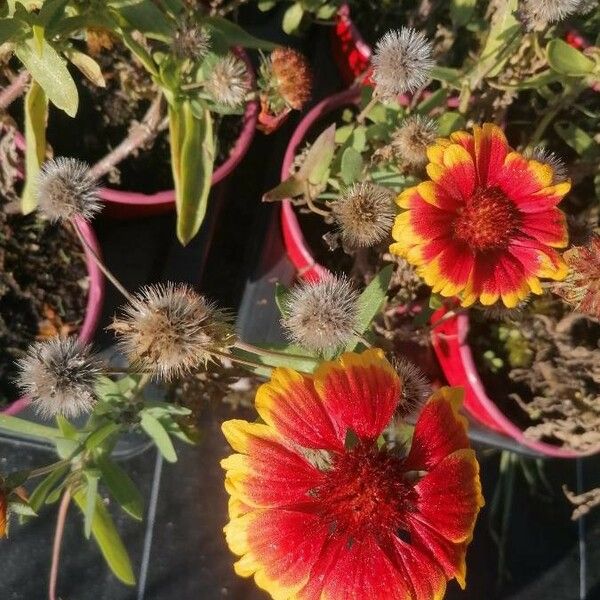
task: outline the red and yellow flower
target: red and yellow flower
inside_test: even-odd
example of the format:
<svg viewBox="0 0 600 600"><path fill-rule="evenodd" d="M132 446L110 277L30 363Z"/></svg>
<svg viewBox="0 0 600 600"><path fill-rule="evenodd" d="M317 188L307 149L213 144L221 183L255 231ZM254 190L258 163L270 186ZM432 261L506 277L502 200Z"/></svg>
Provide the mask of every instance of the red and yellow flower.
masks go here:
<svg viewBox="0 0 600 600"><path fill-rule="evenodd" d="M380 350L374 348L361 354L347 353L335 362L324 362L311 377L283 367L275 370L270 381L257 392L256 405L264 424L235 420L223 423L223 432L236 453L223 460L231 521L224 529L230 549L241 558L234 564L237 574L253 579L276 600L347 600L354 597L375 600L440 600L444 595L447 582L454 578L464 588L466 571L465 555L479 509L483 505L476 458L469 446L464 419L457 414L461 393L449 387L436 391L421 412L409 451L403 453L378 447L377 439L393 417L401 397L401 381Z"/></svg>
<svg viewBox="0 0 600 600"><path fill-rule="evenodd" d="M556 248L564 248L568 242L565 216L556 206L570 189L570 181L555 183L551 165L526 158L510 148L501 129L490 123L474 127L473 134L461 131L439 140L427 150L429 180L406 190L397 197L397 204L404 210L397 218L392 232L396 243L390 245L390 251L405 258L418 268L418 272L434 292L446 296L459 296L463 306L469 306L478 300L486 306L501 300L507 307L514 307L531 293L542 294L540 278L563 280L568 270Z"/></svg>

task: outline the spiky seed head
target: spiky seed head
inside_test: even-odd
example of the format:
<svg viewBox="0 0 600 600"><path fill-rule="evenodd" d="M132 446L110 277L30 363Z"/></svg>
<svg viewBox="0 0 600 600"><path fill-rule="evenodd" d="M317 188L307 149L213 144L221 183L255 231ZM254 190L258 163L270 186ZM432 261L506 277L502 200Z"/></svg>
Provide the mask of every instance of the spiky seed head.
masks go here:
<svg viewBox="0 0 600 600"><path fill-rule="evenodd" d="M436 122L429 118L419 115L411 115L402 121L400 125L393 134L391 144L394 154L400 158L408 167L421 168L425 166L428 161L426 151L428 146L434 142L437 136L438 127Z"/></svg>
<svg viewBox="0 0 600 600"><path fill-rule="evenodd" d="M293 287L284 303L283 310L284 316L281 321L289 340L309 350L321 353L346 346L353 336L358 325L359 308L358 303L359 293L345 276L338 276L331 274L319 282L307 281Z"/></svg>
<svg viewBox="0 0 600 600"><path fill-rule="evenodd" d="M378 41L372 61L373 67L373 73L372 77L376 87L376 92L382 100L394 100L400 94L417 90L427 82L434 63L432 56L433 46L423 33L411 28L402 27L402 29L389 31Z"/></svg>
<svg viewBox="0 0 600 600"><path fill-rule="evenodd" d="M392 195L388 189L368 182L360 182L349 187L344 193L333 205L333 213L343 242L350 247L354 248L371 246L380 242L388 236L391 230L396 212L393 205Z"/></svg>
<svg viewBox="0 0 600 600"><path fill-rule="evenodd" d="M175 33L172 44L172 49L175 56L181 60L188 59L194 61L200 60L206 56L210 50L211 36L209 30L192 22L183 22Z"/></svg>
<svg viewBox="0 0 600 600"><path fill-rule="evenodd" d="M92 411L97 399L94 386L98 377L101 373L101 363L91 349L73 337L62 339L57 337L48 340L37 342L30 347L25 357L18 361L19 374L17 383L24 394L30 397L34 407L41 416L48 419L61 415L71 419Z"/></svg>
<svg viewBox="0 0 600 600"><path fill-rule="evenodd" d="M147 285L125 306L121 315L115 318L110 328L118 335L120 346L134 368L151 372L162 380L169 381L206 364L214 356L214 352L221 352L231 345L233 338L233 330L228 315L195 291L189 285L168 283Z"/></svg>
<svg viewBox="0 0 600 600"><path fill-rule="evenodd" d="M283 99L292 109L301 110L306 103L310 100L312 89L312 74L309 63L303 54L291 48L280 48L274 49L270 56L271 69L275 80L274 84L278 92Z"/></svg>
<svg viewBox="0 0 600 600"><path fill-rule="evenodd" d="M551 23L559 22L578 12L582 14L588 10L585 6L586 2L581 0L523 0L520 6L518 14L521 21L529 31L545 29Z"/></svg>
<svg viewBox="0 0 600 600"><path fill-rule="evenodd" d="M568 171L565 163L562 158L542 145L538 145L526 153L526 157L548 165L553 169L553 185L568 180Z"/></svg>
<svg viewBox="0 0 600 600"><path fill-rule="evenodd" d="M66 221L76 217L89 221L100 211L102 207L99 196L97 180L90 175L88 165L74 158L60 157L46 161L43 165L38 176L37 189L38 210L52 222Z"/></svg>
<svg viewBox="0 0 600 600"><path fill-rule="evenodd" d="M420 368L405 357L394 359L392 364L398 375L401 381L402 388L400 401L396 410L396 417L404 418L417 412L430 396L432 391L431 384L427 377Z"/></svg>
<svg viewBox="0 0 600 600"><path fill-rule="evenodd" d="M231 53L226 56L219 58L210 71L205 82L205 90L216 103L234 108L242 106L251 87L249 74L246 66L243 61Z"/></svg>
<svg viewBox="0 0 600 600"><path fill-rule="evenodd" d="M493 321L508 322L514 322L521 318L526 309L530 303L529 299L521 301L516 307L509 308L500 303L489 306L483 306L483 305L476 307L476 310L480 310L482 312L486 319Z"/></svg>

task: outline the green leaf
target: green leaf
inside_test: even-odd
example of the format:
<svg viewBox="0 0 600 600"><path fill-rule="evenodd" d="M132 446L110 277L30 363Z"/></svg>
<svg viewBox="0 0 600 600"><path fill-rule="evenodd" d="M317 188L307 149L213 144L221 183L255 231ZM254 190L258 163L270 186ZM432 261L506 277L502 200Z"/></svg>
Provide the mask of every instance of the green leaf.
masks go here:
<svg viewBox="0 0 600 600"><path fill-rule="evenodd" d="M0 45L9 42L17 42L29 34L30 28L28 24L18 19L9 18L0 20Z"/></svg>
<svg viewBox="0 0 600 600"><path fill-rule="evenodd" d="M177 461L177 456L172 442L166 430L163 426L160 421L147 412L143 411L141 419L141 426L148 436L152 439L163 456L167 461L172 463Z"/></svg>
<svg viewBox="0 0 600 600"><path fill-rule="evenodd" d="M272 9L276 4L276 0L258 0L258 7L261 12L266 12Z"/></svg>
<svg viewBox="0 0 600 600"><path fill-rule="evenodd" d="M457 69L435 65L431 70L430 75L432 79L446 83L453 88L460 89L461 85L462 73Z"/></svg>
<svg viewBox="0 0 600 600"><path fill-rule="evenodd" d="M554 124L554 128L557 134L572 148L581 156L593 158L599 154L600 146L587 132L570 122L561 121Z"/></svg>
<svg viewBox="0 0 600 600"><path fill-rule="evenodd" d="M437 120L438 126L438 134L443 137L449 136L452 132L466 128L466 121L463 115L455 111L448 111L439 116Z"/></svg>
<svg viewBox="0 0 600 600"><path fill-rule="evenodd" d="M127 22L131 28L144 33L144 35L165 41L169 41L172 36L172 32L173 28L170 21L165 13L158 8L151 0L143 0L121 7L118 11Z"/></svg>
<svg viewBox="0 0 600 600"><path fill-rule="evenodd" d="M361 154L352 147L347 147L342 156L340 174L343 181L346 185L350 185L359 179L361 175L363 166L363 160Z"/></svg>
<svg viewBox="0 0 600 600"><path fill-rule="evenodd" d="M360 439L356 433L352 429L348 428L346 432L344 443L344 448L349 451L356 447L360 443Z"/></svg>
<svg viewBox="0 0 600 600"><path fill-rule="evenodd" d="M95 502L95 507L94 514L91 525L91 533L98 545L108 565L119 580L125 584L133 586L136 582L130 559L111 517L103 503L101 498L97 496ZM86 498L85 491L81 490L74 494L74 499L81 511L85 516Z"/></svg>
<svg viewBox="0 0 600 600"><path fill-rule="evenodd" d="M100 446L107 438L120 431L121 425L113 422L109 422L90 434L88 438L86 439L85 444L87 450L93 450Z"/></svg>
<svg viewBox="0 0 600 600"><path fill-rule="evenodd" d="M34 490L29 499L29 504L37 514L45 501L48 495L51 491L67 473L69 470L69 465L64 465L54 470L46 476Z"/></svg>
<svg viewBox="0 0 600 600"><path fill-rule="evenodd" d="M91 82L95 85L103 88L107 86L99 64L90 56L81 52L74 50L68 50L67 56L71 63L76 66L83 75Z"/></svg>
<svg viewBox="0 0 600 600"><path fill-rule="evenodd" d="M113 497L123 510L133 518L139 521L143 519L144 504L142 496L138 489L125 471L108 457L103 455L96 459L96 464L102 473L102 480Z"/></svg>
<svg viewBox="0 0 600 600"><path fill-rule="evenodd" d="M8 415L0 414L0 429L10 432L19 434L31 437L52 440L58 439L62 437L61 433L58 429L31 422L31 421Z"/></svg>
<svg viewBox="0 0 600 600"><path fill-rule="evenodd" d="M79 432L65 417L61 415L57 415L56 420L58 426L64 438L70 440L77 440Z"/></svg>
<svg viewBox="0 0 600 600"><path fill-rule="evenodd" d="M476 7L476 0L451 0L450 9L450 14L454 27L460 27L468 23L471 18Z"/></svg>
<svg viewBox="0 0 600 600"><path fill-rule="evenodd" d="M365 333L369 328L372 321L378 313L385 299L393 272L393 265L388 265L379 272L361 294L358 301L359 309L359 314L357 328L357 333L361 335ZM349 350L359 345L356 339L351 342Z"/></svg>
<svg viewBox="0 0 600 600"><path fill-rule="evenodd" d="M84 474L87 482L86 493L86 499L84 513L84 534L87 540L90 538L96 506L96 500L98 488L99 473L95 470L85 469Z"/></svg>
<svg viewBox="0 0 600 600"><path fill-rule="evenodd" d="M42 87L49 100L58 108L62 110L72 117L76 115L78 107L78 94L76 86L66 66L64 61L54 48L46 41L42 39L42 52L38 52L35 41L31 38L17 44L15 53L31 74L33 79Z"/></svg>
<svg viewBox="0 0 600 600"><path fill-rule="evenodd" d="M288 198L292 198L303 194L305 190L305 183L303 180L299 179L297 175L291 175L289 178L264 194L262 198L263 202L269 202L280 201Z"/></svg>
<svg viewBox="0 0 600 600"><path fill-rule="evenodd" d="M231 21L218 16L210 16L202 20L202 23L209 26L213 30L213 34L218 34L226 41L228 46L240 46L246 48L270 50L275 49L278 45L271 42L254 37L248 33L238 25Z"/></svg>
<svg viewBox="0 0 600 600"><path fill-rule="evenodd" d="M335 134L336 126L333 124L323 131L312 145L304 160L301 167L297 173L297 177L302 180L308 180L311 184L316 185L322 184L325 179L335 152Z"/></svg>
<svg viewBox="0 0 600 600"><path fill-rule="evenodd" d="M300 2L296 2L285 11L283 18L282 27L285 33L289 35L297 32L304 15L304 10L302 5Z"/></svg>
<svg viewBox="0 0 600 600"><path fill-rule="evenodd" d="M290 293L290 289L277 282L275 285L275 301L280 313L284 317L288 316L285 309Z"/></svg>
<svg viewBox="0 0 600 600"><path fill-rule="evenodd" d="M181 149L178 174L179 186L176 190L177 226L177 234L181 243L185 245L197 234L206 213L208 199L211 187L214 158L214 142L212 118L209 108L204 106L204 118L198 119L194 114L189 101L184 101L181 106L181 121L183 137L181 143Z"/></svg>
<svg viewBox="0 0 600 600"><path fill-rule="evenodd" d="M588 75L592 72L595 66L594 61L587 57L581 52L567 43L560 39L553 39L547 44L546 51L547 59L549 64L552 69L561 74L575 77Z"/></svg>
<svg viewBox="0 0 600 600"><path fill-rule="evenodd" d="M25 96L25 140L26 144L25 163L26 179L21 198L22 212L28 214L37 208L37 179L40 168L45 159L46 147L46 125L48 114L48 99L39 83L34 80Z"/></svg>

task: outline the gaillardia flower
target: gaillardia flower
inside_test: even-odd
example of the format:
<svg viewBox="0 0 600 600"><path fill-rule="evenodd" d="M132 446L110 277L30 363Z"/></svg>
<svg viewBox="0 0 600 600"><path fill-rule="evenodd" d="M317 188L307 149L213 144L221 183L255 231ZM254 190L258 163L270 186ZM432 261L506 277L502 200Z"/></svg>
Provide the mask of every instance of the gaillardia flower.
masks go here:
<svg viewBox="0 0 600 600"><path fill-rule="evenodd" d="M457 414L458 392L447 387L434 394L425 406L416 425L410 451L400 454L379 446L376 441L396 411L402 392L399 378L380 350L372 349L361 354L347 353L335 362L324 362L311 377L285 368L276 369L270 381L259 388L255 404L264 424L235 420L223 423L224 434L236 452L221 463L226 470L226 488L230 495L230 521L224 531L231 551L240 557L234 568L240 576L251 577L276 600L346 600L353 598L376 600L441 600L449 579L456 578L461 586L465 585L465 554L482 500L476 457L469 446L463 419Z"/></svg>
<svg viewBox="0 0 600 600"><path fill-rule="evenodd" d="M418 273L434 291L444 296L459 296L463 306L469 306L478 300L484 305L491 305L500 300L508 307L515 307L531 293L542 294L539 278L563 280L569 269L555 248L566 247L568 240L565 216L556 206L570 189L570 181L554 182L554 173L550 164L526 158L510 148L501 129L493 124L474 127L474 133L454 132L449 139L440 139L427 150L429 161L427 172L431 180L405 190L397 197L397 204L404 210L396 219L392 234L396 242L389 247L391 252L403 257L417 267Z"/></svg>

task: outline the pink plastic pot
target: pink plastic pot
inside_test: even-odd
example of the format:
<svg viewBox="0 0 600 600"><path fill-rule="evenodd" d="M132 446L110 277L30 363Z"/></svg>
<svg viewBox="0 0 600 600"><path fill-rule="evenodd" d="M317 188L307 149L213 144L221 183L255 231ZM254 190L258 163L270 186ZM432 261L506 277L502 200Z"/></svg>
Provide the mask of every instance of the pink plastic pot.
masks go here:
<svg viewBox="0 0 600 600"><path fill-rule="evenodd" d="M527 438L521 430L501 412L494 401L487 394L475 364L467 338L469 330L469 319L465 313L452 318L448 318L433 329L432 336L432 343L441 367L449 383L454 386L462 386L465 390L464 408L475 420L495 431L511 438L523 445L545 456L563 458L575 458L598 453L600 449L586 453L577 452ZM444 309L440 309L433 315L432 322L436 324L445 314Z"/></svg>
<svg viewBox="0 0 600 600"><path fill-rule="evenodd" d="M132 191L117 190L107 187L101 190L101 197L104 201L106 206L104 213L110 216L120 218L128 218L164 214L175 210L175 191L171 189L148 194ZM220 182L236 168L245 156L252 142L256 128L260 106L258 100L253 100L247 103L243 118L243 125L242 130L226 161L213 172L212 181L213 186ZM246 63L254 88L255 81L252 65L246 52L242 49L234 49L235 53Z"/></svg>
<svg viewBox="0 0 600 600"><path fill-rule="evenodd" d="M327 273L327 269L315 262L313 255L305 240L292 204L289 200L284 200L281 209L281 224L285 247L288 256L302 278L309 280L319 280ZM333 112L345 106L355 106L360 98L360 88L354 87L345 91L326 98L313 107L300 122L293 134L287 147L282 166L281 175L282 181L288 177L295 157L310 130L317 122Z"/></svg>
<svg viewBox="0 0 600 600"><path fill-rule="evenodd" d="M86 263L89 279L89 286L86 310L83 322L79 331L78 336L81 341L86 343L91 342L98 325L102 309L104 294L104 277L97 264L93 259L90 249L84 246L83 248L85 255ZM78 220L78 226L87 243L99 257L100 250L97 238L90 224L83 220ZM26 397L21 397L14 402L7 408L1 412L10 415L14 415L19 413L28 406L30 400Z"/></svg>

